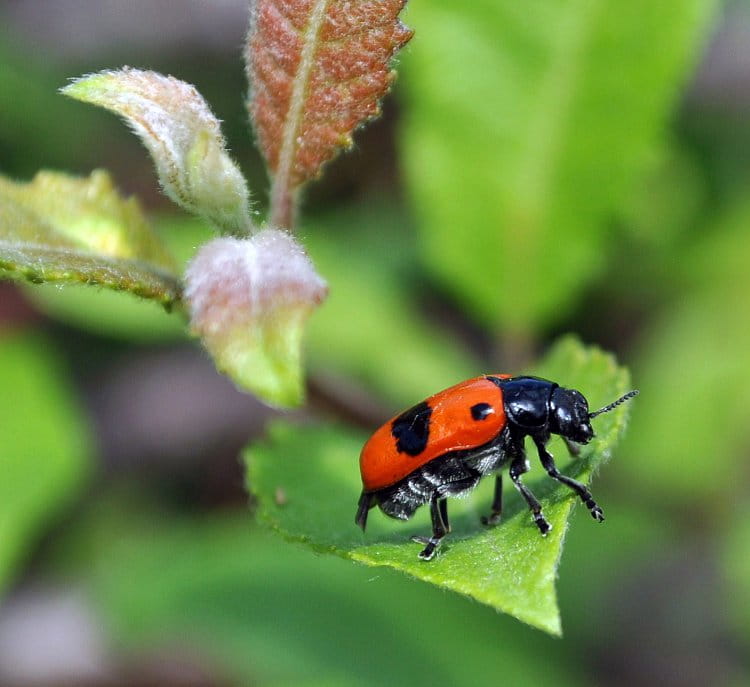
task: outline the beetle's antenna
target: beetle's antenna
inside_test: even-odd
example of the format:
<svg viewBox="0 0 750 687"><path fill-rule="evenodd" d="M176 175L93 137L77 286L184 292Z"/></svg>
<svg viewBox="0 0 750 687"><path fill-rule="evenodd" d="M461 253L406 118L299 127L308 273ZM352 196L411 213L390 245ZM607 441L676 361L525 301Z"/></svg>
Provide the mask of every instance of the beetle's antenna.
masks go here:
<svg viewBox="0 0 750 687"><path fill-rule="evenodd" d="M615 401L593 412L589 413L589 419L593 418L599 415L610 411L619 405L633 397L639 394L639 390L632 390L625 394L621 397Z"/></svg>

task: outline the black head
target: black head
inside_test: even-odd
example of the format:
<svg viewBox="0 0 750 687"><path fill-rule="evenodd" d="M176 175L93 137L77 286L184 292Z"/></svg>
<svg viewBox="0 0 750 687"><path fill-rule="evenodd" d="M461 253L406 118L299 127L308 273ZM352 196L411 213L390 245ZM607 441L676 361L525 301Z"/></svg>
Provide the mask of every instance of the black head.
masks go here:
<svg viewBox="0 0 750 687"><path fill-rule="evenodd" d="M550 401L550 431L560 435L580 444L586 444L595 436L591 423L591 419L603 413L608 412L627 400L638 394L638 391L630 391L615 401L594 412L589 411L588 402L582 394L576 390L557 387L553 391Z"/></svg>
<svg viewBox="0 0 750 687"><path fill-rule="evenodd" d="M553 391L550 401L550 432L560 435L580 444L587 444L594 436L594 432L590 422L590 414L587 400L579 391L558 387Z"/></svg>

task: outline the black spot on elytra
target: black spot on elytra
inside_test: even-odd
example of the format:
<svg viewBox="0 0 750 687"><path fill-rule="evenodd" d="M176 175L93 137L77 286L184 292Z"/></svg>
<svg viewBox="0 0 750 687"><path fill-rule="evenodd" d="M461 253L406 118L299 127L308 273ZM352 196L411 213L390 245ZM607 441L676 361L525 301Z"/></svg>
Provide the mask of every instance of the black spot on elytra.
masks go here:
<svg viewBox="0 0 750 687"><path fill-rule="evenodd" d="M425 401L406 411L392 421L391 435L396 439L396 448L399 453L405 453L412 456L416 456L423 452L428 443L430 419L433 410Z"/></svg>
<svg viewBox="0 0 750 687"><path fill-rule="evenodd" d="M494 413L494 410L490 404L486 403L479 403L472 406L470 410L473 419L479 421L486 419L490 414Z"/></svg>

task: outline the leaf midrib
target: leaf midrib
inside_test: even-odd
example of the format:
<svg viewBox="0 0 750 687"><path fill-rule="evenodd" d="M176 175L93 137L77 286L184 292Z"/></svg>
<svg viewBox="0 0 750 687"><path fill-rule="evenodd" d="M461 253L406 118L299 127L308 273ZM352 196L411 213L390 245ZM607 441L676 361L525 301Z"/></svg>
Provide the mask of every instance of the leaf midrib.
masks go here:
<svg viewBox="0 0 750 687"><path fill-rule="evenodd" d="M296 141L302 118L311 73L315 65L314 60L320 32L330 0L317 0L311 12L309 21L305 29L299 67L293 78L293 85L289 108L284 122L281 148L279 154L279 162L275 181L275 185L291 188L290 181L297 148Z"/></svg>

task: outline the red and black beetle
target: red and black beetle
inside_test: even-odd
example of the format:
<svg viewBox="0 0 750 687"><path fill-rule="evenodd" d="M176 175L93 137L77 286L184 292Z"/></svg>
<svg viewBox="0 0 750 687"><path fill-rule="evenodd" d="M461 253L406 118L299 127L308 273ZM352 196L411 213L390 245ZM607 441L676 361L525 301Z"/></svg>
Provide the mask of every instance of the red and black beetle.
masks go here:
<svg viewBox="0 0 750 687"><path fill-rule="evenodd" d="M572 454L578 453L577 444L586 444L595 436L590 420L636 395L632 390L611 404L590 413L587 401L579 391L562 387L551 381L529 376L484 375L468 380L440 392L397 416L375 431L363 448L359 459L363 486L355 521L364 531L370 509L377 504L386 515L403 520L410 518L419 506L429 502L432 522L432 537L412 537L425 546L418 556L425 561L433 558L444 536L450 531L446 497L461 494L474 488L483 476L499 470L508 463L511 480L529 505L534 521L544 536L550 529L537 499L520 479L529 468L524 447L525 437L531 437L537 449L542 465L550 476L576 492L597 521L605 518L588 489L581 483L560 473L546 445L553 433L562 436ZM498 472L490 515L481 519L488 526L499 522L502 509L502 481Z"/></svg>

